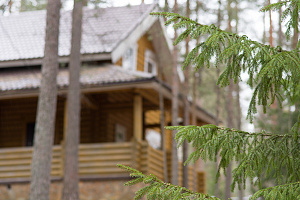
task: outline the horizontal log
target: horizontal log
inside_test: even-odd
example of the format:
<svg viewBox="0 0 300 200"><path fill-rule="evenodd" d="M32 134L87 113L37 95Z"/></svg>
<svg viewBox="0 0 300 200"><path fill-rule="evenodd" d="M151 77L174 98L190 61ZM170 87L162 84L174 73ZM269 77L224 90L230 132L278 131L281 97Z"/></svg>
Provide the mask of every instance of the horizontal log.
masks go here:
<svg viewBox="0 0 300 200"><path fill-rule="evenodd" d="M120 174L124 174L128 173L128 172L116 167L115 168L111 168L97 169L87 169L89 170L83 169L79 169L79 173L80 175L89 174L113 174L117 173Z"/></svg>
<svg viewBox="0 0 300 200"><path fill-rule="evenodd" d="M159 155L151 153L152 152L149 152L148 159L155 160L159 162L163 162L163 157L159 156Z"/></svg>
<svg viewBox="0 0 300 200"><path fill-rule="evenodd" d="M8 160L0 161L0 166L7 166L22 165L31 165L31 159L21 159L17 160ZM52 164L56 163L60 163L61 161L61 159L52 159Z"/></svg>
<svg viewBox="0 0 300 200"><path fill-rule="evenodd" d="M149 165L149 173L153 173L154 175L158 175L162 174L163 176L163 169L159 167L158 167L155 165Z"/></svg>
<svg viewBox="0 0 300 200"><path fill-rule="evenodd" d="M132 164L132 162L128 161L124 161L121 163L117 161L113 161L109 162L104 161L104 162L87 163L79 163L79 168L90 168L105 167L116 167L117 164L127 165L127 166Z"/></svg>
<svg viewBox="0 0 300 200"><path fill-rule="evenodd" d="M104 155L106 156L101 156L85 157L79 157L79 162L87 162L104 161L110 161L114 160L119 161L130 160L132 159L131 155Z"/></svg>
<svg viewBox="0 0 300 200"><path fill-rule="evenodd" d="M161 168L163 168L163 161L157 160L152 157L153 158L149 157L148 160L149 158L149 163L153 164Z"/></svg>
<svg viewBox="0 0 300 200"><path fill-rule="evenodd" d="M31 172L13 172L9 173L0 173L0 179L9 178L24 177L29 177L31 176Z"/></svg>
<svg viewBox="0 0 300 200"><path fill-rule="evenodd" d="M156 150L158 149L151 148L152 152L156 154L157 154L162 157L163 156L163 152L160 150Z"/></svg>
<svg viewBox="0 0 300 200"><path fill-rule="evenodd" d="M111 155L109 154L114 155L127 154L131 154L131 149L127 148L128 149L113 149L103 150L95 149L83 150L85 151L81 150L79 152L79 156L83 157L85 156L89 157L87 156L103 155Z"/></svg>
<svg viewBox="0 0 300 200"><path fill-rule="evenodd" d="M95 143L91 144L80 144L79 146L79 150L90 149L105 149L114 148L112 149L119 148L127 148L131 146L131 143L129 142L125 142L123 143L101 143L93 144Z"/></svg>

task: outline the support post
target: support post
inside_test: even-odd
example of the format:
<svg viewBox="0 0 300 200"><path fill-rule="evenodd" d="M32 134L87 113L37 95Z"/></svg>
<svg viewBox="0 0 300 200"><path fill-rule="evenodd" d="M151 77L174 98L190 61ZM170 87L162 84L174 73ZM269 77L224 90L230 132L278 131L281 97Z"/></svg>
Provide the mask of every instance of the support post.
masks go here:
<svg viewBox="0 0 300 200"><path fill-rule="evenodd" d="M143 106L142 97L139 95L134 95L133 110L133 127L134 137L137 141L141 141L143 139L142 135L143 131Z"/></svg>

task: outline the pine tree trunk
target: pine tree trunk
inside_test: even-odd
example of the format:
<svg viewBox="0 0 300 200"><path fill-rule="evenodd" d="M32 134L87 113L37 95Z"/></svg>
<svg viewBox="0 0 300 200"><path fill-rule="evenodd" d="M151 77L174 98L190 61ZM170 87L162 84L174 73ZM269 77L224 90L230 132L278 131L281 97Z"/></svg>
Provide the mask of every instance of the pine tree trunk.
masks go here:
<svg viewBox="0 0 300 200"><path fill-rule="evenodd" d="M184 72L185 78L184 86L185 90L184 105L184 124L185 126L190 125L190 108L188 99L189 89L189 71L190 66L187 66L187 67ZM184 165L184 163L188 158L188 144L186 140L183 144L183 159L182 166L183 172L182 170L183 178L182 176L183 183L183 187L188 188L188 165ZM186 17L189 18L190 14L190 5L189 0L187 0L186 5ZM187 37L185 46L186 50L186 57L189 52L189 37Z"/></svg>
<svg viewBox="0 0 300 200"><path fill-rule="evenodd" d="M237 93L236 99L237 115L236 114L237 124L237 129L240 130L241 130L241 125L242 127L241 120L241 113L240 98L240 94L239 79L236 84L236 95ZM239 184L240 189L241 188L238 192L238 194L239 200L243 200L244 192L242 186L242 184Z"/></svg>
<svg viewBox="0 0 300 200"><path fill-rule="evenodd" d="M233 99L232 95L233 89L233 82L231 78L230 83L230 84L228 87L226 102L227 118L227 125L229 128L233 128ZM232 174L232 163L229 163L229 164L226 170L225 187L225 199L229 199L231 196L231 188ZM232 30L231 22L232 20L232 15L231 0L227 1L228 22L228 31L231 32Z"/></svg>
<svg viewBox="0 0 300 200"><path fill-rule="evenodd" d="M162 88L163 87L159 87L159 101L160 117L160 121L161 139L161 146L163 153L163 168L164 178L164 182L169 182L168 173L167 156L166 141L165 128L164 130L165 124L165 115L164 98ZM159 65L158 80L159 78L160 83L162 83L163 79L163 69L162 65Z"/></svg>
<svg viewBox="0 0 300 200"><path fill-rule="evenodd" d="M30 188L30 200L35 200L40 199L45 200L49 199L50 179L52 152L52 147L54 138L57 97L57 84L56 79L58 68L58 42L59 28L60 8L61 4L59 0L49 0L47 7L46 32L44 57L42 67L42 75L39 98L38 103L36 123L31 171L32 177Z"/></svg>
<svg viewBox="0 0 300 200"><path fill-rule="evenodd" d="M283 37L282 28L282 24L281 20L282 16L282 9L280 6L279 11L278 26L278 45L281 46L282 46ZM281 0L277 1L280 2L281 2Z"/></svg>
<svg viewBox="0 0 300 200"><path fill-rule="evenodd" d="M233 128L233 99L232 95L233 89L233 82L231 79L230 84L228 87L226 103L227 117L227 124L228 128ZM231 189L232 173L232 164L230 163L227 168L226 171L225 188L225 199L229 199L231 196Z"/></svg>
<svg viewBox="0 0 300 200"><path fill-rule="evenodd" d="M177 70L177 65L178 53L177 46L174 46L173 55L173 64L172 73L173 77L172 86L172 125L177 127L178 123L178 94L179 86ZM172 181L171 179L172 184L177 185L178 185L178 161L177 148L177 144L175 140L176 131L172 131ZM178 13L178 9L177 0L175 0L174 9L174 13ZM174 30L174 39L177 38L177 32L178 31Z"/></svg>
<svg viewBox="0 0 300 200"><path fill-rule="evenodd" d="M220 99L221 97L220 92L220 88L217 84L216 87L216 114L215 125L217 126L219 125L220 113ZM221 7L222 5L221 0L218 0L218 5L217 24L216 24L219 29L221 25L221 19L222 21L221 14ZM219 197L219 180L218 180L215 185L215 196ZM217 155L216 162L215 170L217 174L219 162L219 155ZM217 77L221 76L220 75L220 65L217 69Z"/></svg>
<svg viewBox="0 0 300 200"><path fill-rule="evenodd" d="M67 129L65 141L65 155L64 170L63 191L62 200L79 200L79 185L78 170L78 149L80 137L80 74L80 68L81 64L80 57L81 40L82 26L82 15L83 3L82 1L74 0L74 4L72 22L72 32L71 49L69 71L69 84L67 100Z"/></svg>
<svg viewBox="0 0 300 200"><path fill-rule="evenodd" d="M273 47L273 31L272 20L271 9L269 12L269 21L270 25L269 30L269 45ZM270 5L271 4L270 0L268 0L268 5Z"/></svg>

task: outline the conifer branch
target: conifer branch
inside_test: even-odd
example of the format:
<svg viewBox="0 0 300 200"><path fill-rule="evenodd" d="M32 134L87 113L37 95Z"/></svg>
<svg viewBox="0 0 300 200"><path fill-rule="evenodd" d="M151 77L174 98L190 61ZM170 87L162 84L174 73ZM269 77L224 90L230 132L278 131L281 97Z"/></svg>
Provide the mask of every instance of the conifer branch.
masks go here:
<svg viewBox="0 0 300 200"><path fill-rule="evenodd" d="M186 140L194 147L195 151L191 153L185 164L192 161L194 162L199 159L215 161L217 155L221 156L217 177L219 177L222 168L225 172L229 163L234 160L236 161L240 161L236 169L232 171L233 176L232 191L237 184L245 184L247 178L260 188L262 188L260 179L261 175L270 176L272 168L277 174L282 174L276 178L277 183L291 182L300 181L300 167L298 164L300 161L300 133L299 129L294 128L292 133L288 134L271 134L263 131L259 133L250 133L234 129L219 127L209 124L210 125L198 126L177 126L165 127L168 129L178 131L175 138L179 147ZM283 168L287 170L282 173Z"/></svg>
<svg viewBox="0 0 300 200"><path fill-rule="evenodd" d="M260 197L264 197L265 200L282 199L292 200L295 199L300 199L300 182L295 182L293 183L286 184L282 185L279 185L274 187L270 187L265 189L260 190L253 195L250 199L250 200L254 200L259 198Z"/></svg>
<svg viewBox="0 0 300 200"><path fill-rule="evenodd" d="M186 200L194 199L195 200L220 200L219 198L213 197L209 195L200 193L194 192L186 188L180 186L174 185L170 183L166 183L160 180L155 176L151 174L149 175L145 175L141 172L130 167L118 164L117 166L122 169L127 171L130 172L130 176L135 179L129 181L124 185L127 186L131 186L139 183L143 183L147 185L136 192L135 200L140 199L145 196L147 196L147 199L155 199Z"/></svg>
<svg viewBox="0 0 300 200"><path fill-rule="evenodd" d="M167 17L166 25L173 23L175 29L185 28L185 30L175 39L174 44L175 45L186 39L189 35L191 39L196 39L203 35L209 36L205 41L197 45L187 56L183 65L183 69L191 63L198 69L204 66L210 66L210 62L214 60L217 68L220 63L225 63L227 67L220 76L217 83L222 87L229 85L229 80L233 78L235 82L240 78L242 72L248 72L249 76L248 85L256 88L249 106L247 118L252 122L254 115L257 112L256 105L263 105L263 111L266 112L266 108L277 99L280 107L283 100L283 94L296 95L288 91L293 88L298 88L300 84L300 62L299 47L291 51L284 50L280 47L273 47L259 43L250 39L244 35L242 36L222 30L213 25L203 25L176 13L157 13L150 13L153 15ZM292 87L282 87L282 83L288 84ZM291 95L291 99L300 100Z"/></svg>

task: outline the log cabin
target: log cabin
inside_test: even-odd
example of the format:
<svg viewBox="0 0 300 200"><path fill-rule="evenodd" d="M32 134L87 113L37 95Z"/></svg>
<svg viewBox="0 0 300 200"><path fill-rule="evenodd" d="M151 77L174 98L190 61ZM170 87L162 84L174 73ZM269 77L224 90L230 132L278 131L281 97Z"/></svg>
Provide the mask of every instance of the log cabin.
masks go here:
<svg viewBox="0 0 300 200"><path fill-rule="evenodd" d="M163 180L163 154L160 147L152 147L146 139L147 134L151 132L160 133L159 89L163 93L165 109L164 113L166 126L171 123L171 101L172 97L171 88L172 43L168 37L161 19L148 14L159 9L154 5L142 4L137 6L116 7L92 9L84 8L81 55L82 65L80 74L81 92L81 127L79 151L80 199L132 199L135 188L124 187L123 183L129 179L128 173L116 168L117 163L131 166L146 173L152 173ZM41 75L41 67L44 49L45 23L46 10L19 13L8 16L0 16L0 136L0 200L13 199L27 199L29 194L30 170L38 98ZM66 95L68 87L68 66L70 50L71 30L71 11L61 11L59 45L59 70L57 78L58 96L52 162L52 169L51 200L60 199L62 188L61 181L63 177L64 148L63 144L66 125ZM201 192L205 192L204 172L196 170L190 165L189 187ZM198 105L196 112L198 126L215 122L214 117ZM165 131L166 147L169 154L171 150L171 132ZM183 100L179 99L180 111L179 116L183 115ZM183 181L179 168L179 182ZM162 81L157 77L162 74Z"/></svg>

